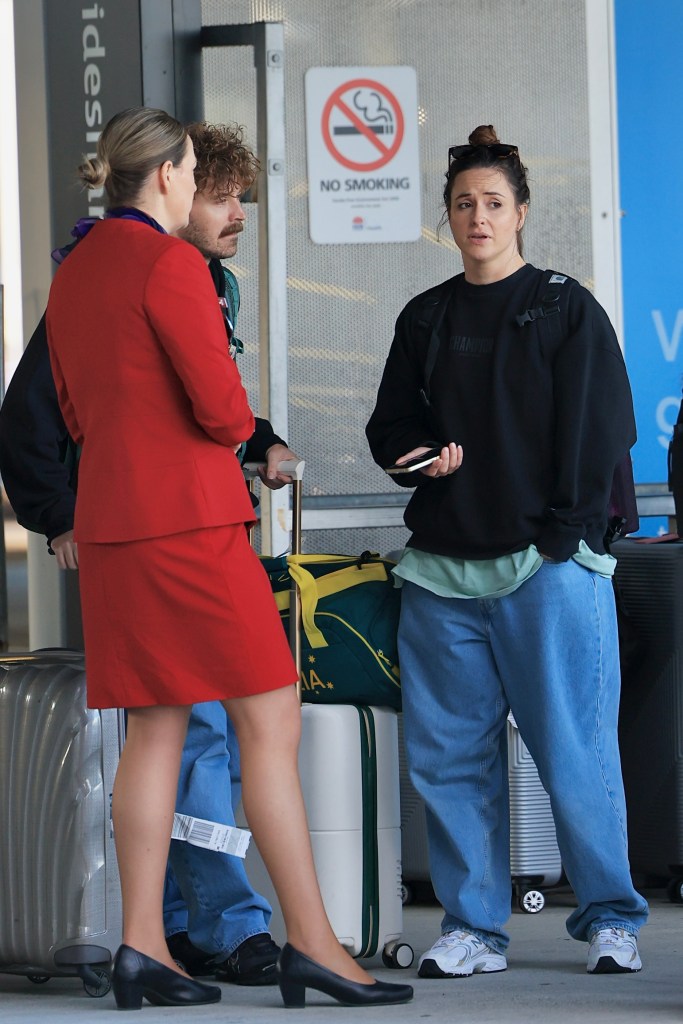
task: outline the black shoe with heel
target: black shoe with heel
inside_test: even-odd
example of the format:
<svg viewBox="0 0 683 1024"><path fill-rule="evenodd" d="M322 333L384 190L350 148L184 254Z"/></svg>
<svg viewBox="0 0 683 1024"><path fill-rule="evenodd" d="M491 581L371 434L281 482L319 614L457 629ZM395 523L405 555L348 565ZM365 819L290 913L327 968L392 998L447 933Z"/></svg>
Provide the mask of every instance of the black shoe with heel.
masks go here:
<svg viewBox="0 0 683 1024"><path fill-rule="evenodd" d="M136 1010L142 1007L143 996L153 1005L164 1006L198 1005L218 1002L221 998L220 988L203 984L183 976L159 962L123 944L117 952L113 962L112 987L118 1010Z"/></svg>
<svg viewBox="0 0 683 1024"><path fill-rule="evenodd" d="M331 996L344 1006L368 1006L406 1003L414 997L411 985L388 983L376 981L372 984L363 984L351 981L331 971L298 951L287 943L283 948L277 967L277 979L285 1006L289 1008L305 1008L306 988L310 988Z"/></svg>

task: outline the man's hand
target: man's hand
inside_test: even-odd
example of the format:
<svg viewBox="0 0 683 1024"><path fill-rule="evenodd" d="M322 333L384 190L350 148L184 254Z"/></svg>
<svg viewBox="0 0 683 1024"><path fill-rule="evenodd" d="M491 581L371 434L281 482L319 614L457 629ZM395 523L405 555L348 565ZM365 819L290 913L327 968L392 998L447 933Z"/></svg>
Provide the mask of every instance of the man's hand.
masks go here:
<svg viewBox="0 0 683 1024"><path fill-rule="evenodd" d="M60 569L67 569L78 570L78 551L74 536L73 529L54 538L50 543L50 545L55 555L57 563Z"/></svg>
<svg viewBox="0 0 683 1024"><path fill-rule="evenodd" d="M263 484L271 489L279 489L287 484L291 483L291 478L288 474L279 473L277 468L280 462L299 458L296 454L284 445L279 444L275 444L268 449L266 455L266 467L258 466L258 474Z"/></svg>

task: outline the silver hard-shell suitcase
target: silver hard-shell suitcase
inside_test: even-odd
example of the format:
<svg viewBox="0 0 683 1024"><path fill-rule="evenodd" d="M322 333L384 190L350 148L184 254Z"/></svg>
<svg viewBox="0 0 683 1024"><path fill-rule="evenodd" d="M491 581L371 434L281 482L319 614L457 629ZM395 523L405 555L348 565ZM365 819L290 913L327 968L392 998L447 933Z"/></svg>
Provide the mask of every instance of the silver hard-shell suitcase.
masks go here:
<svg viewBox="0 0 683 1024"><path fill-rule="evenodd" d="M540 780L537 769L513 719L509 715L507 727L508 767L510 802L510 860L512 880L519 908L528 913L536 913L543 909L546 900L541 890L557 884L563 872L549 797ZM422 799L414 788L409 778L404 747L401 737L400 750L400 772L403 890L405 902L410 901L416 884L429 882L430 876L425 807Z"/></svg>
<svg viewBox="0 0 683 1024"><path fill-rule="evenodd" d="M519 907L525 912L535 913L543 909L546 900L540 889L551 887L559 882L562 874L561 857L557 843L555 826L549 796L542 784L535 764L522 738L511 714L507 724L508 766L510 804L510 862L512 878Z"/></svg>
<svg viewBox="0 0 683 1024"><path fill-rule="evenodd" d="M115 709L87 709L83 654L52 650L0 658L0 968L0 972L26 975L37 984L55 976L80 976L87 994L98 997L109 991L109 965L121 938L121 898L110 814L112 786L124 737L123 713Z"/></svg>

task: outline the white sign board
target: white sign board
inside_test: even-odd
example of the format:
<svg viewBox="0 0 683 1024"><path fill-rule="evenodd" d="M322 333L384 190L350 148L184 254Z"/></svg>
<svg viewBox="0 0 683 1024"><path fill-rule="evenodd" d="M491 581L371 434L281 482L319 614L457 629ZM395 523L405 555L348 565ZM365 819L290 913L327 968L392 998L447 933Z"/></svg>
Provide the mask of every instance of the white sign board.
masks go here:
<svg viewBox="0 0 683 1024"><path fill-rule="evenodd" d="M415 241L420 237L421 224L416 71L409 67L323 68L308 69L305 79L310 235L315 244Z"/></svg>

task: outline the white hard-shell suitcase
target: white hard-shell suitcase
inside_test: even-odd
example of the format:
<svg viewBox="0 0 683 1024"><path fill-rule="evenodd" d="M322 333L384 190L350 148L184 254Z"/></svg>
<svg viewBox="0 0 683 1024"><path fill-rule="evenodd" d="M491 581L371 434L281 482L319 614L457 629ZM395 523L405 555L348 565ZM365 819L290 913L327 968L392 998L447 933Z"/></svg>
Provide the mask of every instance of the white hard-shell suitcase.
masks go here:
<svg viewBox="0 0 683 1024"><path fill-rule="evenodd" d="M325 907L335 935L354 957L370 957L380 952L387 967L409 967L414 957L412 948L402 941L401 854L401 822L399 789L397 712L387 708L352 705L303 705L302 710L302 737L299 753L299 768L317 875ZM261 859L253 843L247 854L246 867L253 885L268 898L274 908L271 930L276 939L284 938L284 927L276 896ZM301 547L301 484L302 466L293 480L292 523L292 550L299 554ZM300 670L300 605L294 584L290 609L290 641L295 660Z"/></svg>
<svg viewBox="0 0 683 1024"><path fill-rule="evenodd" d="M110 815L112 786L124 736L123 714L115 709L93 710L87 708L83 654L53 650L0 658L0 972L26 975L37 984L55 976L80 976L87 994L100 997L109 991L109 964L121 940L121 898Z"/></svg>
<svg viewBox="0 0 683 1024"><path fill-rule="evenodd" d="M397 714L391 709L349 705L303 705L302 710L302 737L299 754L299 767L316 869L325 908L335 935L354 957L371 957L380 951L386 967L409 967L413 960L413 950L402 940L401 841L398 769ZM276 897L258 852L252 844L247 854L246 867L253 884L270 900L275 910L271 930L276 938L284 938L284 928Z"/></svg>
<svg viewBox="0 0 683 1024"><path fill-rule="evenodd" d="M562 876L562 868L549 796L543 787L536 767L511 714L507 723L508 769L510 801L510 855L511 875L519 908L528 913L536 913L543 909L546 900L541 890L557 884ZM428 882L430 878L425 806L409 778L404 746L401 737L400 750L400 771L403 891L404 900L409 901L417 884Z"/></svg>
<svg viewBox="0 0 683 1024"><path fill-rule="evenodd" d="M381 950L393 966L405 966L406 959L412 963L412 951L401 944L402 922L397 716L391 709L347 705L329 706L302 705L303 729L299 763L317 874L328 915L339 941L355 956L368 957Z"/></svg>

